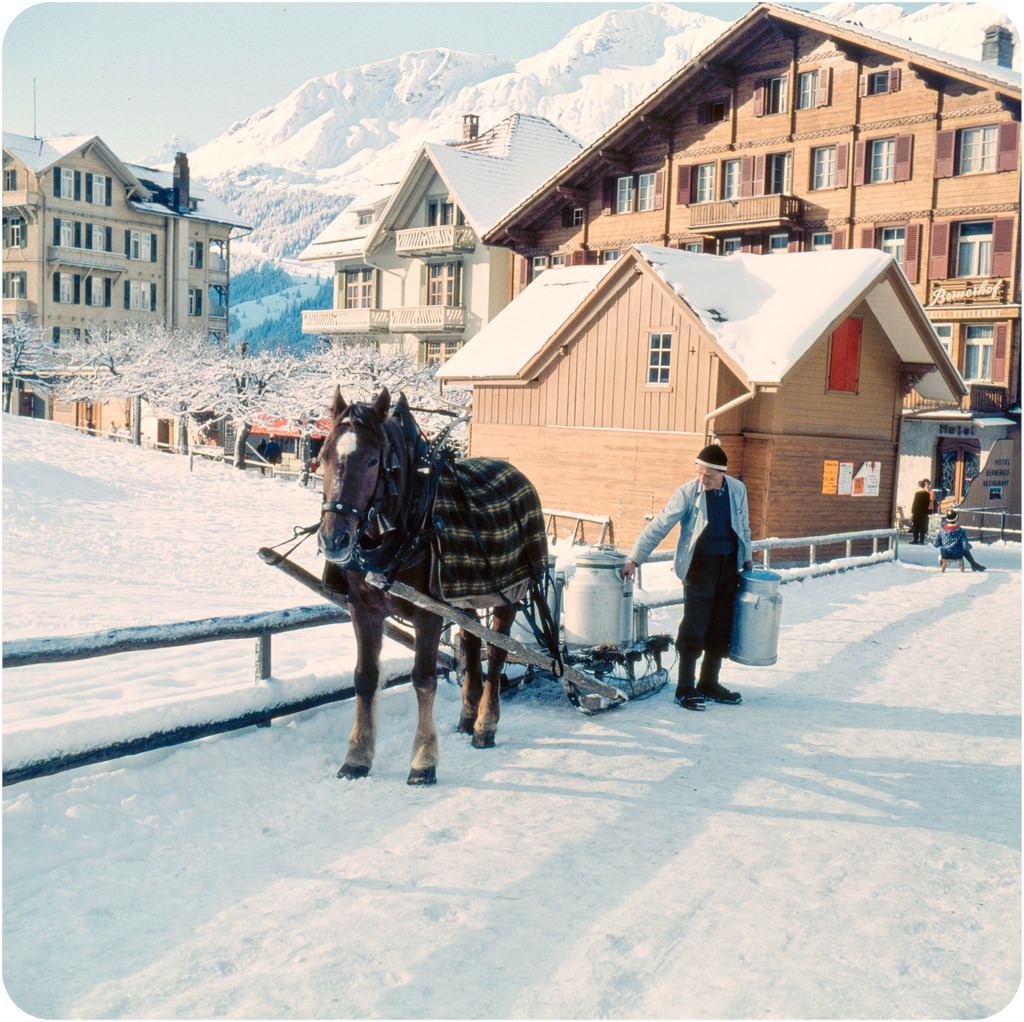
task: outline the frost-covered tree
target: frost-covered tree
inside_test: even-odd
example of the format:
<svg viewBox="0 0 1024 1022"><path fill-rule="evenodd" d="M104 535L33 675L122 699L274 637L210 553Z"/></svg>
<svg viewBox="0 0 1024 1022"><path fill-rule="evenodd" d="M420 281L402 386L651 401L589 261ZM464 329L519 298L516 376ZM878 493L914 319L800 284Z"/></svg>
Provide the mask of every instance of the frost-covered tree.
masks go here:
<svg viewBox="0 0 1024 1022"><path fill-rule="evenodd" d="M4 411L10 413L16 381L37 377L52 367L52 358L43 336L43 329L22 318L2 322L2 353L4 396Z"/></svg>

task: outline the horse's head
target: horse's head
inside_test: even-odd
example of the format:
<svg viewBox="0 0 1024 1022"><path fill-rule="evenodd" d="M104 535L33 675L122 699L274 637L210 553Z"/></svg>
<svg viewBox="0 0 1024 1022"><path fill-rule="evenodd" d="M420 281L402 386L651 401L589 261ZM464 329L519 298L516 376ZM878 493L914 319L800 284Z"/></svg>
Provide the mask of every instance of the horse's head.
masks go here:
<svg viewBox="0 0 1024 1022"><path fill-rule="evenodd" d="M382 507L395 490L393 477L396 467L385 424L390 405L390 396L386 387L373 403L346 403L337 388L332 411L333 425L321 451L323 470L323 510L318 536L319 546L328 561L343 567L351 565L362 536L378 538L391 527Z"/></svg>

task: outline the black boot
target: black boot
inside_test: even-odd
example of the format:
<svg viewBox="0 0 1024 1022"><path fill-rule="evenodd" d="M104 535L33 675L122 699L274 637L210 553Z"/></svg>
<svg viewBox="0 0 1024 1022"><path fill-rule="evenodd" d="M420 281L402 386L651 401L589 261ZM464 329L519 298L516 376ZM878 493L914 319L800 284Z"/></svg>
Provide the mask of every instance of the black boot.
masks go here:
<svg viewBox="0 0 1024 1022"><path fill-rule="evenodd" d="M689 710L699 711L704 709L704 698L698 691L694 683L696 664L696 656L679 651L679 667L678 680L675 692L675 703Z"/></svg>
<svg viewBox="0 0 1024 1022"><path fill-rule="evenodd" d="M742 697L739 693L728 690L719 683L718 678L723 658L706 652L702 664L697 690L704 698L719 703L734 705L741 703Z"/></svg>

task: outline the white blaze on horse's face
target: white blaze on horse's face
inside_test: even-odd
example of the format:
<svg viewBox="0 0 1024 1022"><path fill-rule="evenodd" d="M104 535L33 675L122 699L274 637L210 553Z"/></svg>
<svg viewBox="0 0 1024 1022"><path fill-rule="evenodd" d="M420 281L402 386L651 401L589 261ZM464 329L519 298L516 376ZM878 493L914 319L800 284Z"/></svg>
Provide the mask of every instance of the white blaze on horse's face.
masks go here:
<svg viewBox="0 0 1024 1022"><path fill-rule="evenodd" d="M334 446L335 455L338 460L342 460L355 453L357 446L357 439L354 431L348 431L340 435L337 439Z"/></svg>

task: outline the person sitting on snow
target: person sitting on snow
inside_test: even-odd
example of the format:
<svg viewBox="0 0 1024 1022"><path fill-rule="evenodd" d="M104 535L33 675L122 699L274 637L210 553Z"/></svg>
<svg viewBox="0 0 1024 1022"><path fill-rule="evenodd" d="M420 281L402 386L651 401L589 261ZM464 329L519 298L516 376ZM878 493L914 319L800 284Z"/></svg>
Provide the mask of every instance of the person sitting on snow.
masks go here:
<svg viewBox="0 0 1024 1022"><path fill-rule="evenodd" d="M960 561L960 570L963 571L962 559L968 559L974 571L984 571L985 567L979 564L970 553L971 546L966 533L958 522L958 513L954 510L950 509L946 514L944 523L932 543L939 548L940 554L939 561L942 571L945 571L947 563L954 560Z"/></svg>

